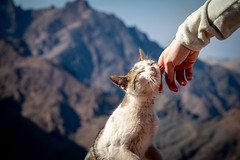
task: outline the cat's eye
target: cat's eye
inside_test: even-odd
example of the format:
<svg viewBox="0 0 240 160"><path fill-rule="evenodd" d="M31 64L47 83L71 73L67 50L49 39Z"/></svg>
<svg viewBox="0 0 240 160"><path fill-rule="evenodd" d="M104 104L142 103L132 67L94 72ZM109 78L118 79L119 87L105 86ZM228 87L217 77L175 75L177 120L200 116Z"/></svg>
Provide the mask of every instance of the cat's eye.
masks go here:
<svg viewBox="0 0 240 160"><path fill-rule="evenodd" d="M154 64L154 62L153 62L149 65L153 66Z"/></svg>

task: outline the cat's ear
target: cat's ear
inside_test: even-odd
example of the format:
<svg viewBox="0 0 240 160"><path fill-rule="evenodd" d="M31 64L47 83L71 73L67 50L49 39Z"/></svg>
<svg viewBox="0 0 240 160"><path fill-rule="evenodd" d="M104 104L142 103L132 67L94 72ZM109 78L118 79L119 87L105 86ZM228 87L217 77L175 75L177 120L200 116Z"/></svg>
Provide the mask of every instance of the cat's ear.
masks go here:
<svg viewBox="0 0 240 160"><path fill-rule="evenodd" d="M141 48L139 48L139 61L147 60L147 58Z"/></svg>
<svg viewBox="0 0 240 160"><path fill-rule="evenodd" d="M120 76L112 75L108 77L112 80L112 82L118 86L125 91L126 91L128 85L128 81L126 76Z"/></svg>

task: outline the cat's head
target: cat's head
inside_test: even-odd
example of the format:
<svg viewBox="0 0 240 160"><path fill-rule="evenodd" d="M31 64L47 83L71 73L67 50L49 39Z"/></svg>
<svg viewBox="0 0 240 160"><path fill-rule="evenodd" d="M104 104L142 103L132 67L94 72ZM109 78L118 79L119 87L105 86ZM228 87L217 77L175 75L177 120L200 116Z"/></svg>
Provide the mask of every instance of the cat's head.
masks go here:
<svg viewBox="0 0 240 160"><path fill-rule="evenodd" d="M141 96L139 95L157 94L162 80L160 70L158 65L152 60L147 59L147 57L146 57L141 49L139 49L139 62L137 62L131 70L124 76L119 76L113 75L109 77L113 82L127 93L132 95Z"/></svg>

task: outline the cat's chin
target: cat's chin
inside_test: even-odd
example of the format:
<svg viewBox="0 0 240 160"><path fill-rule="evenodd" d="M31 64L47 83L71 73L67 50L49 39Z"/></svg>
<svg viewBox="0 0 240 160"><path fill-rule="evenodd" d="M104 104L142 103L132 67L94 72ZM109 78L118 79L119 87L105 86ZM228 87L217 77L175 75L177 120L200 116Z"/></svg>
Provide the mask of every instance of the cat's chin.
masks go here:
<svg viewBox="0 0 240 160"><path fill-rule="evenodd" d="M160 76L160 71L158 70L154 67L152 67L149 72L150 75L156 78L160 78L161 74Z"/></svg>
<svg viewBox="0 0 240 160"><path fill-rule="evenodd" d="M156 71L150 71L150 75L156 78L159 78L160 76L160 74Z"/></svg>
<svg viewBox="0 0 240 160"><path fill-rule="evenodd" d="M135 97L143 97L148 98L157 96L155 95L158 94L159 87L155 86L156 87L150 86L145 86L147 87L138 92L132 91L125 92L128 94Z"/></svg>

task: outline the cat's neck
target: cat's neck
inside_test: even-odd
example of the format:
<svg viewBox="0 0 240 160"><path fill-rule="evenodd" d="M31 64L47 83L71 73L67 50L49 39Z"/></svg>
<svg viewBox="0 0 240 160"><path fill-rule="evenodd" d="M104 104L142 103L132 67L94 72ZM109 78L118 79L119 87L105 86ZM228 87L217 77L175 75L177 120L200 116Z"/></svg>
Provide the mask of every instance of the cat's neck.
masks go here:
<svg viewBox="0 0 240 160"><path fill-rule="evenodd" d="M154 104L154 101L156 97L156 95L149 95L141 96L143 95L139 96L133 95L126 93L124 98L121 104L121 107L130 106L134 105L135 107L146 108L152 108Z"/></svg>

